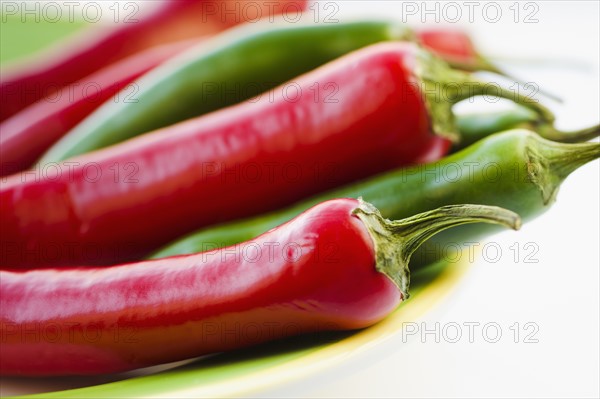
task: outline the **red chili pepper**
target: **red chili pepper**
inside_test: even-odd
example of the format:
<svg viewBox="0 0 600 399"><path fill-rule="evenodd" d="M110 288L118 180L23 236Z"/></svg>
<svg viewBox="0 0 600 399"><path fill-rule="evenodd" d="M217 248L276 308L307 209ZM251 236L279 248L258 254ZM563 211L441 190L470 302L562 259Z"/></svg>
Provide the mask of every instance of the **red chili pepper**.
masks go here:
<svg viewBox="0 0 600 399"><path fill-rule="evenodd" d="M291 221L249 242L216 251L99 269L43 270L20 273L0 271L0 332L3 338L0 374L33 376L112 373L229 350L296 334L325 330L348 330L366 327L384 318L406 297L409 281L408 263L411 253L424 241L437 232L460 224L478 222L496 223L518 228L519 218L514 212L480 205L449 206L397 222L383 220L377 210L368 204L351 199L338 199L317 205Z"/></svg>
<svg viewBox="0 0 600 399"><path fill-rule="evenodd" d="M2 159L0 176L5 176L29 168L56 141L98 107L125 88L126 92L118 95L125 96L134 92L135 86L131 85L131 93L127 93L128 88L134 80L169 58L196 43L197 39L187 41L171 43L146 50L110 65L78 82L70 89L64 88L57 92L50 98L40 100L0 124L0 159ZM127 98L120 98L119 101L127 101Z"/></svg>
<svg viewBox="0 0 600 399"><path fill-rule="evenodd" d="M419 42L426 48L446 61L469 70L486 69L491 65L479 55L470 37L464 31L439 28L427 28L415 32Z"/></svg>
<svg viewBox="0 0 600 399"><path fill-rule="evenodd" d="M235 24L243 22L247 19L268 15L272 12L279 13L288 9L292 11L303 10L307 0L287 0L264 2L251 2L252 10L245 10L245 1L235 0L169 0L150 2L151 6L142 8L139 13L133 5L122 11L117 24L91 28L59 46L47 54L20 62L11 69L3 71L0 83L0 122L4 120L56 90L74 83L110 64L145 49L162 44L215 33Z"/></svg>
<svg viewBox="0 0 600 399"><path fill-rule="evenodd" d="M128 86L132 81L180 49L176 47L170 50L169 46L177 46L177 44L164 45L163 51L152 49L143 51L111 65L77 82L73 87L69 86L56 92L51 96L41 100L8 119L0 125L0 158L3 162L0 166L0 176L5 176L27 169L54 143L101 104L117 93L125 86L129 92L119 93L120 101L127 102L127 97L135 86ZM278 68L273 66L274 71Z"/></svg>
<svg viewBox="0 0 600 399"><path fill-rule="evenodd" d="M486 86L447 68L411 43L383 43L354 52L261 96L255 101L245 103L159 130L114 146L57 164L9 177L0 190L0 219L3 229L0 263L18 268L78 264L111 264L136 259L178 237L199 227L260 213L278 208L320 191L400 166L437 160L447 152L451 141L439 134L453 131L451 101L437 92L422 94L418 72L430 84L438 84L441 91L458 90L462 83L470 90L453 95L452 102L485 92ZM538 108L539 104L523 99L525 105ZM506 92L512 99L516 93Z"/></svg>

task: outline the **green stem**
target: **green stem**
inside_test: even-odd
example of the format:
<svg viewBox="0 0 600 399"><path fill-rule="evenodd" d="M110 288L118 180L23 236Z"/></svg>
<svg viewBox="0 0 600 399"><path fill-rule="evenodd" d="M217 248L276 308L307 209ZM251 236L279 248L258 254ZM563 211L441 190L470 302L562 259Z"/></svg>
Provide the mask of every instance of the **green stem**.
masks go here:
<svg viewBox="0 0 600 399"><path fill-rule="evenodd" d="M582 166L600 157L600 143L583 143L573 144L559 143L543 138L536 134L527 134L524 150L525 159L523 163L526 181L536 186L538 192L541 196L542 204L545 208L555 201L556 195L562 182L566 179L568 175Z"/></svg>
<svg viewBox="0 0 600 399"><path fill-rule="evenodd" d="M513 81L520 86L526 87L527 83L520 79L516 78L516 77L496 68L494 69L489 69L486 71L502 76L507 79ZM559 96L549 92L544 89L538 87L537 92L543 96L556 102L561 104L565 101Z"/></svg>
<svg viewBox="0 0 600 399"><path fill-rule="evenodd" d="M535 128L534 128L536 132L546 139L562 143L578 143L592 140L600 135L600 125L597 125L579 130L566 132L558 130L551 125L541 122L537 122Z"/></svg>
<svg viewBox="0 0 600 399"><path fill-rule="evenodd" d="M539 119L535 123L535 129L538 134L547 139L564 143L574 143L587 141L600 136L600 125L595 125L591 127L579 130L566 132L558 130L554 126L555 117L551 111L536 100L511 90L502 87L496 84L474 80L470 75L459 71L453 71L454 80L446 84L453 84L456 102L479 95L498 97L507 99L527 108L536 113Z"/></svg>
<svg viewBox="0 0 600 399"><path fill-rule="evenodd" d="M446 59L446 62L453 68L469 72L485 71L490 72L504 76L499 69L482 57L478 57L476 62L462 62L458 60L454 60Z"/></svg>
<svg viewBox="0 0 600 399"><path fill-rule="evenodd" d="M515 91L507 89L493 82L485 82L477 80L469 74L458 71L452 71L451 81L445 83L454 94L450 101L455 104L460 101L476 96L489 96L495 98L502 98L510 100L531 110L536 113L541 120L547 123L553 123L555 118L552 112L547 108L534 99Z"/></svg>
<svg viewBox="0 0 600 399"><path fill-rule="evenodd" d="M582 166L596 159L600 158L600 143L585 143L571 144L559 143L536 136L532 135L527 149L530 163L534 161L539 162L551 172L545 174L555 176L560 179L563 180L570 174Z"/></svg>
<svg viewBox="0 0 600 399"><path fill-rule="evenodd" d="M397 221L391 221L383 218L378 210L372 205L360 200L360 205L354 212L365 224L371 234L375 245L377 270L387 275L399 287L404 299L408 298L408 291L410 279L410 272L408 266L411 255L420 245L432 236L442 231L452 227L464 224L481 222L504 225L516 230L520 228L521 221L518 215L511 211L499 207L480 205L454 205L446 206Z"/></svg>
<svg viewBox="0 0 600 399"><path fill-rule="evenodd" d="M549 140L560 143L576 143L585 142L600 136L600 125L598 125L576 131L566 132L559 131L552 126L544 123L540 123L535 113L528 109L520 106L517 106L511 109L482 113L475 113L463 115L456 119L457 126L460 133L460 142L453 144L453 152L462 149L492 134L502 131L511 129L522 128L535 131L541 136Z"/></svg>
<svg viewBox="0 0 600 399"><path fill-rule="evenodd" d="M421 87L430 116L433 129L436 133L446 137L455 142L460 140L460 136L457 132L454 116L452 112L452 106L461 101L479 95L492 95L496 97L505 98L532 110L546 124L552 125L554 121L554 116L551 111L534 100L518 92L512 91L493 83L485 82L475 79L471 74L461 71L452 69L447 63L425 51L417 53L417 64L416 73L422 83Z"/></svg>
<svg viewBox="0 0 600 399"><path fill-rule="evenodd" d="M452 61L448 63L453 67L465 71L473 72L482 71L493 73L513 81L523 87L526 83L521 79L519 79L499 68L484 57L478 56L476 62L469 64ZM542 89L538 89L538 93L558 103L563 103L564 101L561 97Z"/></svg>
<svg viewBox="0 0 600 399"><path fill-rule="evenodd" d="M568 132L560 131L554 127L555 117L551 111L535 99L522 94L518 91L509 90L493 82L486 82L478 80L468 73L450 68L445 62L422 50L418 55L418 67L416 72L422 83L422 89L431 119L433 129L436 133L448 138L456 144L462 142L462 136L458 133L452 109L453 105L463 100L476 96L490 96L496 98L505 98L534 112L537 117L534 123L535 129L541 136L554 141L569 143L588 141L600 135L600 125L594 126L580 130Z"/></svg>

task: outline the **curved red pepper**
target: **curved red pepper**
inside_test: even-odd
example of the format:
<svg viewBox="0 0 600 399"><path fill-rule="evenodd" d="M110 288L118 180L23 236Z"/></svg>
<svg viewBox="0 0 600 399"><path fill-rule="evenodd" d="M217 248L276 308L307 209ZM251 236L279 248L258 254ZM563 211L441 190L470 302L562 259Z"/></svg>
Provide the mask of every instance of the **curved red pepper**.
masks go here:
<svg viewBox="0 0 600 399"><path fill-rule="evenodd" d="M420 51L415 45L404 43L384 43L357 51L248 102L162 129L115 146L64 162L9 177L0 189L0 221L3 230L0 252L2 256L1 264L19 268L76 264L108 264L135 259L198 227L260 213L277 208L319 191L400 166L439 159L449 150L450 141L432 133L430 115L415 72L418 68Z"/></svg>
<svg viewBox="0 0 600 399"><path fill-rule="evenodd" d="M73 90L62 89L54 94L52 99L46 98L28 107L0 124L0 155L1 163L0 176L5 176L29 168L56 141L99 106L127 87L135 80L167 59L196 43L196 39L168 44L149 49L117 62L77 82ZM127 101L127 98L120 98L119 101ZM120 96L126 96L125 92Z"/></svg>
<svg viewBox="0 0 600 399"><path fill-rule="evenodd" d="M413 250L436 232L455 225L480 221L505 224L517 228L519 218L511 212L492 207L464 206L458 212L438 210L398 222L384 221L373 207L352 199L339 199L320 204L289 222L264 234L253 241L210 252L100 269L43 270L20 273L0 271L0 332L3 338L0 373L12 375L56 375L112 373L223 351L311 331L356 329L368 326L384 318L408 295L408 261Z"/></svg>
<svg viewBox="0 0 600 399"><path fill-rule="evenodd" d="M356 200L340 200L315 209L276 231L270 232L250 243L215 252L102 269L36 271L27 273L0 272L2 332L4 339L0 361L0 373L19 375L93 374L115 372L178 360L248 345L243 334L224 334L252 324L258 327L256 343L295 333L323 329L325 325L333 325L340 329L360 328L371 324L382 318L398 305L402 297L392 281L374 268L374 250L367 231L351 211L359 205ZM41 332L53 326L60 341L35 340L36 331ZM262 259L258 262L247 261L258 254ZM268 259L269 246L272 250L272 258ZM339 249L328 253L335 244Z"/></svg>
<svg viewBox="0 0 600 399"><path fill-rule="evenodd" d="M150 2L152 6L141 8L141 13L127 16L130 11L123 11L118 24L92 28L63 44L44 56L20 62L8 71L3 71L0 83L0 122L4 120L56 90L76 82L106 66L142 50L161 44L215 33L235 24L244 22L245 18L255 18L254 8L258 7L256 14L266 16L270 11L280 13L288 6L281 3L293 3L291 10L295 11L304 9L307 0L287 0L264 2L252 2L252 14L243 12L244 1L236 0L166 0Z"/></svg>

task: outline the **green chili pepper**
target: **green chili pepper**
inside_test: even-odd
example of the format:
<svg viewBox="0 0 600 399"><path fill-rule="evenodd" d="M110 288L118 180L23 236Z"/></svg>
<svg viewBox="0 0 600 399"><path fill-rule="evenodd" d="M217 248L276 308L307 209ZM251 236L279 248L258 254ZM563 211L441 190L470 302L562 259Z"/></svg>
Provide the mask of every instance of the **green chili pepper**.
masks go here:
<svg viewBox="0 0 600 399"><path fill-rule="evenodd" d="M456 121L457 128L460 132L461 140L453 144L452 151L454 152L463 149L480 140L494 133L516 128L524 128L533 129L538 118L537 114L530 109L516 105L508 109L490 112L475 112L457 116Z"/></svg>
<svg viewBox="0 0 600 399"><path fill-rule="evenodd" d="M199 231L176 242L154 254L153 258L200 252L249 240L286 221L314 205L328 199L344 197L362 197L379 208L385 217L393 219L402 218L442 206L467 202L504 207L518 213L525 222L547 210L554 200L559 186L568 175L582 165L600 157L600 144L594 143L566 144L549 141L528 130L513 130L490 136L465 149L435 163L396 170L306 200L292 207L255 218L225 224ZM423 250L416 252L411 261L413 268L440 259L441 253L438 249L448 243L459 243L473 240L494 231L480 226L462 226L436 236L427 242Z"/></svg>
<svg viewBox="0 0 600 399"><path fill-rule="evenodd" d="M453 144L453 152L462 149L494 133L511 129L520 128L534 130L544 138L555 141L565 143L575 143L588 141L597 137L600 132L600 126L596 125L569 133L561 132L550 126L541 122L539 117L532 109L516 104L509 109L483 113L479 112L456 116L456 124L460 134L460 140Z"/></svg>

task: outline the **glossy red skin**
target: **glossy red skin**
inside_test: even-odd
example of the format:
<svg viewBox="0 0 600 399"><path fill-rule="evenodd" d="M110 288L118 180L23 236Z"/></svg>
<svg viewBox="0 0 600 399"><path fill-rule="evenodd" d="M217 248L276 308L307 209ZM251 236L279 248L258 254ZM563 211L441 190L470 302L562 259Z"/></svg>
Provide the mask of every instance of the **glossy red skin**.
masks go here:
<svg viewBox="0 0 600 399"><path fill-rule="evenodd" d="M294 83L304 93L294 102L287 101L283 93L292 86L285 85L259 97L255 102L250 101L181 123L72 160L78 164L71 173L61 163L62 173L54 181L38 169L39 178L22 174L9 177L0 190L0 221L3 227L1 255L3 267L21 268L83 264L112 264L140 258L156 248L200 227L261 213L284 206L312 194L396 167L439 159L447 152L450 142L431 132L428 113L414 75L416 46L408 43L383 43L356 51L297 79ZM326 85L333 82L338 90L334 97ZM125 182L135 166L135 182ZM121 173L115 183L115 164ZM316 83L320 88L316 101L314 88Z"/></svg>
<svg viewBox="0 0 600 399"><path fill-rule="evenodd" d="M111 65L79 81L73 90L65 89L54 94L52 99L43 99L21 111L0 124L0 161L0 176L6 176L26 169L32 166L50 146L93 111L106 101L112 98L116 101L126 101L128 96L133 97L135 86L128 86L138 78L164 61L194 44L198 41L194 39L160 46L143 51ZM126 89L126 94L121 94L121 99L116 96L122 89Z"/></svg>
<svg viewBox="0 0 600 399"><path fill-rule="evenodd" d="M457 62L469 66L477 67L479 56L472 41L468 35L464 32L457 30L434 28L419 30L416 33L418 40L425 48L449 62Z"/></svg>
<svg viewBox="0 0 600 399"><path fill-rule="evenodd" d="M96 24L70 41L63 43L49 54L22 62L10 70L3 71L0 83L0 121L3 121L33 103L52 93L52 91L71 84L119 60L154 46L180 40L216 33L236 24L244 22L245 17L254 18L249 12L223 12L219 10L235 10L235 3L241 3L238 10L243 10L245 0L168 0L152 2L153 7L140 7L139 12L132 8L120 9L119 20L122 23L107 25ZM267 2L253 2L261 7L260 15L267 16L270 10L280 14L285 8L287 3L295 3L290 10L304 9L307 0L282 0Z"/></svg>
<svg viewBox="0 0 600 399"><path fill-rule="evenodd" d="M0 330L3 338L0 373L4 375L59 375L112 373L229 350L300 333L327 330L345 330L366 327L382 319L398 305L403 298L395 283L375 269L375 252L372 239L362 221L351 212L360 205L353 199L338 199L319 204L291 221L249 242L215 251L105 268L42 270L20 273L1 271Z"/></svg>

